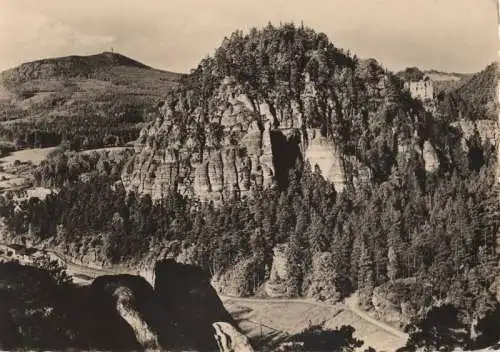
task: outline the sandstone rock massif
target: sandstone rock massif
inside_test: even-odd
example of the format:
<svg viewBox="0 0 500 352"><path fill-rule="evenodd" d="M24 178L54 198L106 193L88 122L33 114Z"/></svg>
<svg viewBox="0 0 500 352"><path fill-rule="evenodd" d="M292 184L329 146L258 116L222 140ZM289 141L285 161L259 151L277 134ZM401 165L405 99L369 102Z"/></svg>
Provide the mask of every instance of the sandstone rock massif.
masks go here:
<svg viewBox="0 0 500 352"><path fill-rule="evenodd" d="M221 202L225 200L240 199L250 196L254 191L274 187L285 188L288 183L289 172L299 162L308 162L313 169L319 169L324 178L333 183L338 192L343 191L347 183L356 184L370 181L373 176L371 170L354 156L345 154L331 138L327 138L321 128L308 126L297 104L293 99L287 111L278 111L268 102L250 98L233 78L227 76L222 82L214 98L216 114L204 117L198 110L198 121L180 121L185 115L182 99L175 104L164 104L156 121L143 129L135 146L136 154L125 168L122 178L127 188L136 192L151 195L153 199L160 199L172 190L205 201ZM417 152L422 155L428 172L434 172L440 164L434 146L426 140ZM302 101L306 102L315 96L314 86L303 94Z"/></svg>
<svg viewBox="0 0 500 352"><path fill-rule="evenodd" d="M289 171L295 167L297 162L308 162L313 170L318 169L326 179L333 183L337 191L371 181L384 179L372 158L380 157L387 148L402 162L417 153L426 172L435 173L443 162L452 159L446 146L426 128L417 127L425 119L416 116L424 110L416 104L409 110L400 103L406 99L400 86L372 59L360 61L354 72L354 77L350 77L349 68L338 65L332 74L335 88L324 86L306 70L301 73L300 84L292 90L293 81L276 83L270 91L257 93L247 87L251 84L244 78L227 75L212 85L210 93L201 98L189 93L179 92L178 97L165 103L156 122L144 128L136 144L136 156L123 173L123 179L129 190L150 194L156 200L172 190L207 201L219 202L232 199L240 199L252 195L255 190L273 187L286 188ZM448 125L461 135L463 151L469 152L469 142L477 131L482 143L488 141L496 147L497 139L495 121L479 116L474 120L461 119ZM375 147L379 140L393 139L393 145ZM310 61L318 60L318 52L312 51ZM407 120L396 123L393 119L404 115ZM393 132L384 131L390 124ZM411 124L413 131L406 130Z"/></svg>
<svg viewBox="0 0 500 352"><path fill-rule="evenodd" d="M498 125L497 121L493 120L480 119L475 121L467 120L462 119L452 123L451 125L456 128L459 129L462 134L462 142L465 150L467 147L467 142L477 133L480 139L483 143L487 141L493 146L497 146L500 136L498 130Z"/></svg>
<svg viewBox="0 0 500 352"><path fill-rule="evenodd" d="M323 136L318 129L306 128L302 121L301 113L292 106L289 116L279 124L268 103L253 101L245 94L241 93L241 89L231 77L227 77L218 89L219 113L208 118L203 125L199 124L197 128L185 129L177 124L176 116L182 108L178 106L173 107L163 106L162 116L152 125L142 130L136 145L137 155L124 173L123 178L129 189L142 193L150 193L154 199L160 198L171 190L177 190L184 194L196 196L205 201L210 200L215 202L248 196L254 189L266 189L273 186L283 187L287 181L288 170L294 167L297 159L308 161L312 166L318 165L324 177L333 182L337 190L343 190L345 181L342 157L333 143ZM205 136L204 141L197 138L200 133Z"/></svg>

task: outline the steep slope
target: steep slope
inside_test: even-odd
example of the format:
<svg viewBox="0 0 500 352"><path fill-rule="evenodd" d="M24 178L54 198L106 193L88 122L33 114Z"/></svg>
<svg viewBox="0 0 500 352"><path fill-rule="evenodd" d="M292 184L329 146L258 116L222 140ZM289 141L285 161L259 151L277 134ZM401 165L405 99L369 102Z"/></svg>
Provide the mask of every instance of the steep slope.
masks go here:
<svg viewBox="0 0 500 352"><path fill-rule="evenodd" d="M1 73L0 78L0 136L6 139L30 146L52 146L65 139L85 147L106 145L127 142L136 138L141 125L147 118L147 112L155 107L167 91L176 85L181 75L165 71L157 70L117 53L105 52L100 54L87 56L72 56L39 60L27 63Z"/></svg>
<svg viewBox="0 0 500 352"><path fill-rule="evenodd" d="M280 29L270 25L261 31L253 30L247 35L237 32L224 41L214 56L203 60L194 73L185 79L181 87L169 95L156 122L142 130L136 146L136 156L123 176L128 188L158 198L172 190L207 200L219 201L237 198L274 186L284 189L288 183L288 174L298 163L309 162L313 168L317 165L325 178L334 183L337 191L359 183L386 181L400 149L400 164L408 157L408 149L422 159L426 140L435 160L443 139L430 140L429 130L432 123L421 106L402 91L402 81L383 69L374 59L360 61L347 55L332 44L324 34L286 24ZM433 163L427 167L428 171L435 171Z"/></svg>
<svg viewBox="0 0 500 352"><path fill-rule="evenodd" d="M227 339L227 334L235 338L232 342L234 350L241 350L234 344L241 343L247 346L246 351L252 351L249 343L239 330L234 328L237 325L210 284L207 275L197 266L179 264L172 260L164 260L156 263L154 270L155 279L154 286L155 292L189 343L191 347L203 350L214 350L228 344L223 341ZM228 325L233 327L232 331L228 329Z"/></svg>
<svg viewBox="0 0 500 352"><path fill-rule="evenodd" d="M480 72L466 77L461 80L459 85L453 89L445 92L438 96L438 111L455 119L478 120L484 119L491 120L497 120L498 116L498 102L497 85L499 72L497 63L492 63Z"/></svg>

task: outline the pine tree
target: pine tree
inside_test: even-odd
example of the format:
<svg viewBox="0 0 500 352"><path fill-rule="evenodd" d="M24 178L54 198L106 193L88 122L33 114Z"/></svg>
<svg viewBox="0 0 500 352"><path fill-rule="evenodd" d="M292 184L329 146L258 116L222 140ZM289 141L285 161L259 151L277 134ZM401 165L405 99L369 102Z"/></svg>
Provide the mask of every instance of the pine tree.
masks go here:
<svg viewBox="0 0 500 352"><path fill-rule="evenodd" d="M327 250L329 246L329 242L327 237L326 230L323 220L319 214L314 211L311 214L311 221L307 233L309 241L309 245L311 249L312 253L318 253Z"/></svg>
<svg viewBox="0 0 500 352"><path fill-rule="evenodd" d="M361 247L361 254L359 258L358 284L358 288L360 303L363 306L368 307L372 306L370 302L372 293L375 286L374 269L374 264L371 256L366 245L364 240L362 240Z"/></svg>
<svg viewBox="0 0 500 352"><path fill-rule="evenodd" d="M303 246L302 242L299 236L294 233L290 238L290 239L286 248L286 257L287 265L289 269L288 276L285 284L288 296L293 297L297 297L301 295L302 291L302 283L304 275L303 258L303 254L305 250Z"/></svg>

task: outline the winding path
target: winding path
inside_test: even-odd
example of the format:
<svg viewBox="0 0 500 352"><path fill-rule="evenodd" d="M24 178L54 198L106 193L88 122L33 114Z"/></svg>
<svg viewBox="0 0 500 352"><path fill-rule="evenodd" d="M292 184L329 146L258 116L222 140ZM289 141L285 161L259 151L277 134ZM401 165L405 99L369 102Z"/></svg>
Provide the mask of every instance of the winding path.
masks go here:
<svg viewBox="0 0 500 352"><path fill-rule="evenodd" d="M405 333L389 325L382 322L371 317L364 311L359 308L358 303L358 299L357 294L354 294L345 300L345 304L348 309L357 315L364 320L380 328L393 335L401 338L406 340L409 336Z"/></svg>

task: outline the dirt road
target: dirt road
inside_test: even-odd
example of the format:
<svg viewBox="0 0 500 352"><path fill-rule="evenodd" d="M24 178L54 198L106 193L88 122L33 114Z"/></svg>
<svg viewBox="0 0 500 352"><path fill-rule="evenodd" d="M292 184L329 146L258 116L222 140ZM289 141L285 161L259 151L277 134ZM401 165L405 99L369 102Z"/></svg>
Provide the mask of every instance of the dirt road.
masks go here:
<svg viewBox="0 0 500 352"><path fill-rule="evenodd" d="M365 312L359 308L358 303L358 299L357 294L354 294L345 300L345 305L353 312L359 316L359 317L368 322L379 327L380 328L393 335L401 338L407 340L409 335L389 325L382 322L371 317Z"/></svg>

